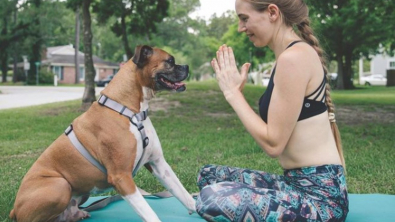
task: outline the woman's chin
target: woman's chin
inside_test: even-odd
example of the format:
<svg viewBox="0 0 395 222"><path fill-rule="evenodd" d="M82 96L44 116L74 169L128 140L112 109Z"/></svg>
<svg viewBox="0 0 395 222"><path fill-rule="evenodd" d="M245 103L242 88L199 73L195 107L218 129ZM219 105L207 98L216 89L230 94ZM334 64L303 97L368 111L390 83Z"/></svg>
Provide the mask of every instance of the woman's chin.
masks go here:
<svg viewBox="0 0 395 222"><path fill-rule="evenodd" d="M260 47L264 47L267 46L259 42L253 41L255 42L252 42L254 46L258 48Z"/></svg>

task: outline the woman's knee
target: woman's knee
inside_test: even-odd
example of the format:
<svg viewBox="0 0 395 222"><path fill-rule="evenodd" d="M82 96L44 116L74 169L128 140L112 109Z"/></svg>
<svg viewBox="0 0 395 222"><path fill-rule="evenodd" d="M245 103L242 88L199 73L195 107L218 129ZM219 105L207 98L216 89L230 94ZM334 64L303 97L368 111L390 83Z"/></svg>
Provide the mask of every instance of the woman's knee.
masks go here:
<svg viewBox="0 0 395 222"><path fill-rule="evenodd" d="M199 170L197 177L197 186L201 189L205 186L210 184L210 182L215 175L211 175L214 174L215 174L215 170L212 170L216 168L216 166L214 165L209 164L204 166Z"/></svg>

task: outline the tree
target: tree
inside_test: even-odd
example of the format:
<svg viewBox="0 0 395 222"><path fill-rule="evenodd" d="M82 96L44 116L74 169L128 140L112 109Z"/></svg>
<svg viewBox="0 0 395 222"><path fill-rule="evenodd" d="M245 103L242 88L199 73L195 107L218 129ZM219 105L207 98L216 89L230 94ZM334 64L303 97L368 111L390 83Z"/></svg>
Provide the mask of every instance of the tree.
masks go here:
<svg viewBox="0 0 395 222"><path fill-rule="evenodd" d="M395 13L393 13L395 6L395 2L391 0L371 1L349 0L307 0L310 10L310 15L317 32L323 39L322 43L328 55L330 60L335 60L338 65L338 73L337 88L342 89L350 89L354 88L353 84L351 80L353 78L352 65L355 60L360 58L362 55L377 54L381 44L389 50L393 50L394 46L393 43L395 39L395 30L392 25L395 20Z"/></svg>
<svg viewBox="0 0 395 222"><path fill-rule="evenodd" d="M95 72L93 63L92 48L92 39L93 37L91 29L91 22L90 7L93 0L83 0L82 5L83 23L84 41L83 39L84 45L84 49L85 71L85 87L84 94L82 100L82 107L85 108L89 107L96 99L95 94L95 87L94 82Z"/></svg>
<svg viewBox="0 0 395 222"><path fill-rule="evenodd" d="M27 25L22 23L17 24L16 18L17 6L17 0L11 1L0 1L0 13L2 16L0 23L0 69L2 73L2 82L7 82L7 77L9 58L9 52L11 49L11 47L15 45L15 42L19 40L26 34L24 30L26 29Z"/></svg>
<svg viewBox="0 0 395 222"><path fill-rule="evenodd" d="M93 61L92 42L93 36L91 27L92 25L91 12L90 12L92 4L95 3L94 0L67 0L67 7L72 9L76 12L78 8L82 8L83 28L83 46L84 50L85 82L85 86L84 93L82 99L82 109L88 109L93 102L96 101L95 90L95 85L94 81L95 75L95 71ZM78 28L78 24L75 24L74 28ZM78 22L78 19L75 19L76 23ZM77 44L75 47L78 48ZM77 32L77 30L74 31Z"/></svg>
<svg viewBox="0 0 395 222"><path fill-rule="evenodd" d="M75 15L75 53L74 57L75 61L75 83L77 84L79 81L80 76L79 57L79 49L80 31L80 6L78 5L76 6Z"/></svg>
<svg viewBox="0 0 395 222"><path fill-rule="evenodd" d="M167 12L169 5L168 0L126 0L122 1L102 0L94 5L94 10L97 14L99 22L105 23L112 16L119 18L112 23L111 29L116 35L122 37L122 40L125 51L128 58L132 57L134 52L130 45L130 41L129 39L130 35L148 37L151 33L156 31L156 24L169 14Z"/></svg>
<svg viewBox="0 0 395 222"><path fill-rule="evenodd" d="M228 29L231 24L235 22L235 18L233 14L228 12L218 17L214 15L207 21L199 18L191 19L188 15L196 9L200 5L198 0L191 1L183 0L172 0L170 3L169 17L159 24L156 35L154 36L153 41L157 46L169 46L173 48L173 51L181 52L186 61L189 66L190 74L190 78L198 79L201 75L212 71L209 62L213 57L220 44L222 45L221 38Z"/></svg>
<svg viewBox="0 0 395 222"><path fill-rule="evenodd" d="M239 66L247 62L250 62L252 66L251 66L250 70L257 69L258 65L267 62L274 61L274 54L267 47L263 48L258 48L253 45L245 34L238 33L238 24L234 23L225 34L222 39L228 46L231 46L234 52L236 60Z"/></svg>
<svg viewBox="0 0 395 222"><path fill-rule="evenodd" d="M4 42L4 48L1 46L0 54L5 53L11 50L15 53L12 59L14 64L22 60L22 55L27 55L30 63L30 71L28 77L31 83L35 83L36 69L35 62L39 62L43 53L44 45L53 45L57 43L70 42L67 28L68 22L67 15L67 11L64 6L65 2L34 0L20 1L14 0L16 1L0 1L0 5L7 3L14 3L11 8L5 9L7 8L0 7L0 12L3 9L8 10L3 14L6 15L13 13L13 21L6 36L0 37L0 42ZM22 79L21 75L14 68L14 74L13 81L21 80ZM10 59L6 60L5 65L11 63Z"/></svg>

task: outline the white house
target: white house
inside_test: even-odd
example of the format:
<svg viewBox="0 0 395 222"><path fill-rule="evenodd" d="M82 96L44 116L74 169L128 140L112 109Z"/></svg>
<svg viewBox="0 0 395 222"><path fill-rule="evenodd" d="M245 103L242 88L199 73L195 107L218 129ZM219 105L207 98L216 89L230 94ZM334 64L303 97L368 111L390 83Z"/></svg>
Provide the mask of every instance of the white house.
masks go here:
<svg viewBox="0 0 395 222"><path fill-rule="evenodd" d="M383 54L379 54L372 56L371 57L370 66L370 70L365 71L364 69L363 71L363 60L365 59L361 58L359 61L359 75L360 81L361 83L361 78L366 76L373 75L381 75L385 77L386 77L387 73L387 70L395 70L395 57L392 57L384 53Z"/></svg>

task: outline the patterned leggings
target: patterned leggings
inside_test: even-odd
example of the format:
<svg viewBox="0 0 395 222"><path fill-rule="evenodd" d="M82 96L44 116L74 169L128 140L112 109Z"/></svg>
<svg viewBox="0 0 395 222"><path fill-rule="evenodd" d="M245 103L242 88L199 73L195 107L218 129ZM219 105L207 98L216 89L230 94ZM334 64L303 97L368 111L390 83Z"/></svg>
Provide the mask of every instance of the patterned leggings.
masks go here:
<svg viewBox="0 0 395 222"><path fill-rule="evenodd" d="M196 206L198 214L208 221L228 222L239 221L257 222L264 221L302 222L319 221L345 221L348 211L348 201L345 177L343 171L343 167L339 165L326 165L315 167L305 167L297 169L285 170L283 176L247 169L235 168L224 166L207 165L202 168L198 176L197 184L201 191L197 199Z"/></svg>

